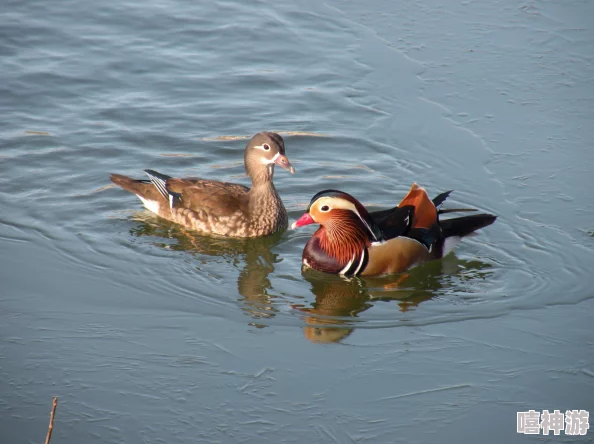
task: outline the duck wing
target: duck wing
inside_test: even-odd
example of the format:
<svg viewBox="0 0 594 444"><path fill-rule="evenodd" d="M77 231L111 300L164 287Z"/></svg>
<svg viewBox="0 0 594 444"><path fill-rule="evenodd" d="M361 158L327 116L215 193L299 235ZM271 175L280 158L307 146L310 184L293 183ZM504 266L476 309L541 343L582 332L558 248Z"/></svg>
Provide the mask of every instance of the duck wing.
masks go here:
<svg viewBox="0 0 594 444"><path fill-rule="evenodd" d="M398 206L387 210L376 211L370 213L371 217L383 233L386 239L391 239L400 236L404 236L416 238L424 235L424 230L429 230L438 223L438 213L437 208L449 196L450 192L443 193L438 196L432 201L423 188L414 183L407 194Z"/></svg>
<svg viewBox="0 0 594 444"><path fill-rule="evenodd" d="M248 207L248 198L249 188L239 184L199 179L185 179L171 178L166 181L166 186L168 193L173 194L174 198L173 202L176 208L186 208L207 217L217 217L215 218L230 216L238 212L246 212Z"/></svg>
<svg viewBox="0 0 594 444"><path fill-rule="evenodd" d="M239 184L194 178L189 179L175 178L159 173L153 170L145 170L150 180L155 187L167 201L172 212L178 213L182 210L190 210L194 217L209 223L217 222L219 218L229 216L247 211L248 205L248 196L249 188Z"/></svg>
<svg viewBox="0 0 594 444"><path fill-rule="evenodd" d="M370 215L383 234L386 239L392 239L392 238L405 235L409 230L413 221L414 207L408 205L401 207L396 207L386 210L371 212Z"/></svg>

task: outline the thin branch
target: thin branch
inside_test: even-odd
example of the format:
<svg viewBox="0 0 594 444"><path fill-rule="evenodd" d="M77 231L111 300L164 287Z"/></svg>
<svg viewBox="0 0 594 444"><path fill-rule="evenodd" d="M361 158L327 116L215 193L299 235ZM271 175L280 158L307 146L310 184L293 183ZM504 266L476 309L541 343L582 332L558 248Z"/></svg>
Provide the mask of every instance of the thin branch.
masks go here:
<svg viewBox="0 0 594 444"><path fill-rule="evenodd" d="M50 442L51 437L53 429L54 417L57 406L58 397L54 397L53 400L53 404L50 416L50 420L47 434L45 442L45 444L49 444Z"/></svg>

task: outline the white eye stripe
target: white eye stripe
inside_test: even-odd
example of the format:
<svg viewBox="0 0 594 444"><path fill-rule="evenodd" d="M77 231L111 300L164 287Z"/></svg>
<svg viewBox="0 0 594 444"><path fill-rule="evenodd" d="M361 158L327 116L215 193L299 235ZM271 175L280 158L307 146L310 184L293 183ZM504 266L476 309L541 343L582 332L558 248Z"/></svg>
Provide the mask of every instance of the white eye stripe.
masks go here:
<svg viewBox="0 0 594 444"><path fill-rule="evenodd" d="M330 209L335 208L349 210L355 213L371 234L377 242L377 237L369 225L361 216L356 207L353 203L348 201L344 199L331 197L322 197L315 202L320 202L318 207L322 212L321 208L326 205L330 207Z"/></svg>
<svg viewBox="0 0 594 444"><path fill-rule="evenodd" d="M270 151L271 147L272 148L270 144L266 143L265 143L261 145L257 145L253 146L253 148L262 150L263 151ZM268 149L263 148L266 146L268 146Z"/></svg>

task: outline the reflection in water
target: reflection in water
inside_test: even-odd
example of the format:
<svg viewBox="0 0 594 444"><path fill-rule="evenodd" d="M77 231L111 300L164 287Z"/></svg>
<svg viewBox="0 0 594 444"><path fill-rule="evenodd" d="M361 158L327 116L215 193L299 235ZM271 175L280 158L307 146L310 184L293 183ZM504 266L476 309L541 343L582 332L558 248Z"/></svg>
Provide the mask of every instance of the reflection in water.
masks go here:
<svg viewBox="0 0 594 444"><path fill-rule="evenodd" d="M346 278L336 275L323 273L309 269L305 269L302 274L311 283L311 290L316 298L311 307L293 306L307 314L304 320L309 325L304 328L305 337L311 341L324 343L340 341L350 334L354 329L352 325L357 314L368 309L372 306L370 297L360 278Z"/></svg>
<svg viewBox="0 0 594 444"><path fill-rule="evenodd" d="M338 342L347 337L362 321L359 315L373 306L376 301L387 301L396 302L399 311L403 313L434 297L452 294L458 300L462 300L469 287L468 280L484 279L490 272L491 265L478 261L465 261L450 255L441 260L430 262L407 273L385 277L365 278L346 278L305 268L301 273L310 284L315 300L311 305L293 304L293 308L304 314L303 319L307 325L304 329L305 338L313 342ZM200 235L195 232L143 212L133 217L140 225L130 230L133 236L149 236L158 239L153 245L170 250L187 252L194 255L214 256L229 259L239 270L237 287L244 312L254 320L251 324L257 327L265 327L258 320L274 317L279 311L279 297L271 294L272 286L268 276L274 272L274 265L281 259L272 250L281 242L282 234L254 239L235 239Z"/></svg>
<svg viewBox="0 0 594 444"><path fill-rule="evenodd" d="M278 255L272 252L273 248L281 241L281 233L261 238L247 239L239 239L200 235L194 231L144 213L137 213L133 219L141 224L129 231L135 236L148 236L170 240L175 239L176 243L162 242L154 242L154 245L170 250L187 252L191 254L196 254L229 258L240 270L237 281L238 293L242 295L243 309L249 316L255 319L273 318L278 311L275 302L276 298L267 292L272 288L268 275L274 271L274 264L279 261ZM264 327L264 325L257 323L251 324L258 327Z"/></svg>
<svg viewBox="0 0 594 444"><path fill-rule="evenodd" d="M309 269L304 269L302 275L310 282L312 292L316 298L311 307L298 306L294 307L307 314L304 319L308 325L304 329L305 338L313 342L338 342L348 336L354 329L358 320L358 315L373 306L373 301L398 301L399 311L404 312L436 296L452 292L463 292L464 290L460 284L472 279L485 278L491 265L477 261L462 261L451 255L442 260L432 262L402 274L376 278L347 278L335 275L330 275Z"/></svg>

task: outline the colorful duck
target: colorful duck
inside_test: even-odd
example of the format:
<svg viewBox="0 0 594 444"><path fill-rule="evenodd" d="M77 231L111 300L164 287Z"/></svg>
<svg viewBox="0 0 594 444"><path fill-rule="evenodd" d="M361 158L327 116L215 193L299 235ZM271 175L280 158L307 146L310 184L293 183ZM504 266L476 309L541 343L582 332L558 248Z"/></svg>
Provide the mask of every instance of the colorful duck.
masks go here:
<svg viewBox="0 0 594 444"><path fill-rule="evenodd" d="M479 229L492 224L497 217L490 214L478 214L440 220L440 214L461 211L477 211L472 209L439 210L441 205L452 191L443 193L431 200L424 189L414 183L409 192L397 207L382 211L370 212L354 197L342 191L332 190L321 191L312 198L306 212L291 227L295 228L314 223L320 224L320 228L314 233L304 248L302 259L304 265L320 271L348 276L374 276L402 272L428 261L441 258L450 252L461 239Z"/></svg>

